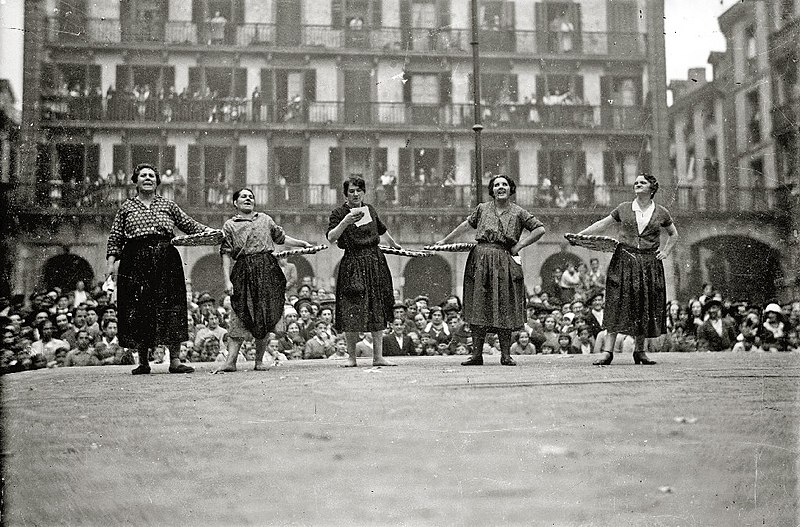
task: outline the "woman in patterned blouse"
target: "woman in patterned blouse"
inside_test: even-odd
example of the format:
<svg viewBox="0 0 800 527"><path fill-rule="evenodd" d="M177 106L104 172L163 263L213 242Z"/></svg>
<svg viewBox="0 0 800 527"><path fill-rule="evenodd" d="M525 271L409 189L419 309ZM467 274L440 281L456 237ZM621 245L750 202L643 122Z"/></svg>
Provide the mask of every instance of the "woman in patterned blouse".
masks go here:
<svg viewBox="0 0 800 527"><path fill-rule="evenodd" d="M613 348L618 332L634 337L635 345L633 356L635 364L650 365L655 364L644 352L645 339L657 337L666 332L666 290L663 263L677 242L678 234L668 210L652 200L659 187L657 179L650 174L639 174L634 183L635 200L621 203L607 216L581 231L581 235L594 235L619 224L620 239L608 268L606 282L606 299L603 323L607 331L601 358L592 364L599 365L610 365L613 359ZM664 248L660 248L660 239L662 228L669 236Z"/></svg>
<svg viewBox="0 0 800 527"><path fill-rule="evenodd" d="M226 364L216 372L236 372L236 363L243 340L255 339L255 371L269 370L268 366L262 364L268 342L267 338L282 316L285 300L286 278L277 260L272 254L275 243L292 247L311 247L310 243L290 237L269 215L254 211L255 199L253 191L247 187L233 193L233 203L239 213L224 223L223 230L225 237L220 248L223 264L223 271L226 288L231 294L232 311L230 315ZM231 269L231 260L235 262Z"/></svg>
<svg viewBox="0 0 800 527"><path fill-rule="evenodd" d="M137 349L140 365L131 372L135 375L150 373L149 352L158 344L166 344L170 353L169 373L192 373L193 369L179 361L180 342L188 340L186 284L180 254L170 243L175 227L188 234L199 233L210 229L190 217L174 202L155 193L161 178L156 168L148 164L140 164L134 170L131 179L136 185L137 195L123 202L113 221L107 247L107 277L113 275L114 265L118 262L118 339L120 346Z"/></svg>
<svg viewBox="0 0 800 527"><path fill-rule="evenodd" d="M476 230L477 245L470 251L465 268L463 292L464 306L464 319L471 327L473 339L472 357L461 364L466 366L483 365L483 348L488 331L497 334L500 342L502 365L513 366L517 364L510 355L512 331L523 327L525 320L526 292L521 264L516 259L519 251L540 239L546 233L543 224L530 213L510 200L516 192L516 183L508 176L500 174L491 178L488 185L489 194L494 200L479 204L470 216L437 244L446 244L464 234L471 228ZM523 230L530 231L523 238Z"/></svg>

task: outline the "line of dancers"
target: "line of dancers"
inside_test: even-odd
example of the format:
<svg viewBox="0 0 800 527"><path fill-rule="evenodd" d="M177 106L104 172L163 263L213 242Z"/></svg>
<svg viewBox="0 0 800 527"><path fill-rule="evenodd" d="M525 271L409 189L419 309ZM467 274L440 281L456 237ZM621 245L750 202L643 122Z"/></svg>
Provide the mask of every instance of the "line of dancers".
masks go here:
<svg viewBox="0 0 800 527"><path fill-rule="evenodd" d="M188 234L210 233L214 230L188 216L176 203L157 194L161 176L153 165L139 164L131 174L138 193L122 204L114 219L108 241L106 278L116 275L120 346L136 349L141 361L132 374L149 374L148 354L158 344L166 344L170 352L169 373L191 373L194 369L179 362L179 343L188 337L187 306L183 268L178 251L170 244L175 227ZM519 252L542 238L546 231L541 221L513 201L517 184L508 175L497 174L488 182L489 201L479 204L462 223L435 244L445 245L473 231L476 243L466 261L463 283L464 318L473 334L473 353L463 366L483 365L483 346L487 333L498 334L502 366L517 365L510 353L512 333L525 325L526 290ZM601 357L593 364L610 365L613 359L613 346L618 332L635 337L634 363L645 365L656 364L644 354L644 339L666 333L666 297L663 262L677 242L677 231L668 210L652 201L659 187L654 176L641 173L633 184L635 199L621 204L608 215L580 232L590 236L616 227L620 239L608 269L604 326L608 329ZM244 339L256 339L255 370L265 370L266 339L282 316L286 280L273 252L276 244L307 248L313 244L290 236L266 213L256 211L254 191L245 187L232 194L236 214L225 222L220 250L226 287L231 293L232 308L227 361L219 371L235 371L238 353ZM401 250L372 205L364 202L366 183L361 177L350 177L343 184L344 203L331 212L325 236L344 250L337 276L334 328L345 334L349 358L345 367L357 367L355 347L361 332L373 333L373 366L395 366L383 357L381 334L393 318L394 290L391 274L379 243ZM662 229L669 235L664 246L659 245Z"/></svg>

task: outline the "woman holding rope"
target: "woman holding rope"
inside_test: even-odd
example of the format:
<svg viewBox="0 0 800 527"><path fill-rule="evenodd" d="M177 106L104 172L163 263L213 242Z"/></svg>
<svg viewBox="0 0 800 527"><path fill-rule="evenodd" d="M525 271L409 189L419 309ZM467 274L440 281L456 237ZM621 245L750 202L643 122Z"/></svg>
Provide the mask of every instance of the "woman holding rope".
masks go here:
<svg viewBox="0 0 800 527"><path fill-rule="evenodd" d="M479 204L469 217L435 245L446 244L472 229L476 230L475 240L479 243L470 251L465 268L463 289L464 319L470 326L473 338L472 357L461 364L465 366L482 365L484 341L488 332L497 333L500 343L502 365L511 366L517 365L510 354L512 331L521 328L525 322L526 292L521 264L517 262L519 251L539 240L546 233L543 224L534 216L511 200L516 191L516 184L508 175L498 174L491 178L488 185L489 194L494 200ZM523 236L523 230L530 231Z"/></svg>
<svg viewBox="0 0 800 527"><path fill-rule="evenodd" d="M379 247L380 238L384 237L391 248L401 249L388 232L372 205L364 204L365 182L361 177L351 177L343 182L343 191L346 198L345 203L331 212L327 235L327 239L344 250L344 255L340 261L336 284L336 299L334 327L337 331L345 333L349 358L344 366L357 367L355 346L359 339L359 332L371 332L373 339L373 366L396 366L383 358L382 341L383 331L393 318L394 294L392 279L385 257Z"/></svg>
<svg viewBox="0 0 800 527"><path fill-rule="evenodd" d="M233 193L233 203L239 213L226 221L223 227L224 239L220 248L223 264L223 273L227 291L232 291L231 298L232 309L229 325L226 362L217 372L234 372L240 349L244 339L255 338L255 360L254 371L262 371L270 369L262 363L268 342L267 338L283 314L285 298L286 279L277 259L272 255L275 244L307 248L312 247L310 243L287 236L269 215L254 211L255 200L253 191L246 187ZM231 262L235 260L232 270Z"/></svg>
<svg viewBox="0 0 800 527"><path fill-rule="evenodd" d="M652 200L659 187L657 179L649 174L639 174L634 183L635 199L619 205L607 216L581 231L578 235L595 235L619 223L620 229L620 238L608 268L606 283L606 299L603 324L607 330L602 355L593 365L610 365L613 359L613 347L618 333L632 336L635 341L633 356L634 364L651 365L656 364L646 356L644 349L645 339L658 337L666 332L666 292L663 262L672 251L678 238L677 230L667 209ZM659 248L662 228L669 236L664 248Z"/></svg>

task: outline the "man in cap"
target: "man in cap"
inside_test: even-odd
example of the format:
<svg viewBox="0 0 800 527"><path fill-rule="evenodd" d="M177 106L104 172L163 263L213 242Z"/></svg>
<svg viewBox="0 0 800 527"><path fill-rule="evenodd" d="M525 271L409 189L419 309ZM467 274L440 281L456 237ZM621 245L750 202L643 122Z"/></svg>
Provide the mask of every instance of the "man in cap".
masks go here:
<svg viewBox="0 0 800 527"><path fill-rule="evenodd" d="M732 324L722 318L721 313L722 305L722 301L716 297L706 301L703 309L707 316L706 320L697 328L697 347L698 351L724 351L731 350L736 341L736 331Z"/></svg>

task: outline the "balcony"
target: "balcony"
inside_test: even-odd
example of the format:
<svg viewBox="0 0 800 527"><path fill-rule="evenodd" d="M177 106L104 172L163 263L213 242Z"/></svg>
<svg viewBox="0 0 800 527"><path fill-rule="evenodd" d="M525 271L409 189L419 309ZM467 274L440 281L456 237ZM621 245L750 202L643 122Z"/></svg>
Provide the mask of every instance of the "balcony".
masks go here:
<svg viewBox="0 0 800 527"><path fill-rule="evenodd" d="M135 187L130 184L118 185L98 180L85 184L53 180L34 186L16 187L13 210L46 214L72 216L106 214L113 213L124 200L135 195ZM674 213L772 213L785 210L788 197L786 188L768 189L755 187L722 189L718 186L692 187L677 187L675 201L666 205ZM540 215L588 213L594 215L607 211L621 202L633 199L630 186L566 187L558 190L531 185L517 185L516 203ZM440 183L423 185L413 184L398 184L393 192L378 188L368 188L367 201L384 210L394 212L426 210L463 212L471 208L473 192L471 185L445 185ZM251 184L258 206L263 209L286 212L309 211L315 213L331 210L342 202L341 185L315 184ZM228 186L207 185L199 192L187 193L186 183L159 187L159 193L174 200L184 208L202 213L232 213L231 190Z"/></svg>
<svg viewBox="0 0 800 527"><path fill-rule="evenodd" d="M48 39L51 44L101 46L139 44L152 44L174 46L199 46L243 48L280 48L301 52L344 50L351 49L387 53L436 53L470 56L471 29L441 28L390 27L355 29L315 25L298 26L299 31L281 31L273 24L248 23L235 25L229 22L223 31L215 30L210 23L197 23L189 21L169 21L149 24L145 27L140 23L122 24L119 19L91 18L67 24L55 16L48 19ZM596 32L583 32L576 35L568 50L558 44L555 33L525 30L503 29L498 31L484 30L480 31L481 52L490 54L497 53L527 56L606 57L641 60L646 57L647 35L642 33Z"/></svg>
<svg viewBox="0 0 800 527"><path fill-rule="evenodd" d="M97 96L43 95L41 99L41 120L61 125L74 121L79 127L89 123L101 122L105 125L115 122L121 124L131 122L156 123L203 123L207 126L229 125L250 126L265 124L310 128L337 125L373 125L379 128L404 129L408 127L421 128L463 130L470 129L473 124L473 105L468 103L444 104L420 104L399 102L351 103L340 101L303 101L265 104L242 98L190 98L175 96L164 98L151 97L146 100L136 100L132 95L120 94L112 98ZM482 123L488 128L537 130L546 129L644 131L646 126L645 109L641 107L597 106L578 104L551 105L524 103L520 104L496 104L483 106Z"/></svg>

